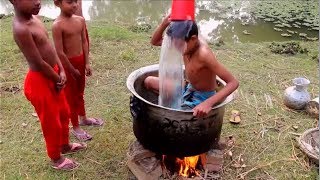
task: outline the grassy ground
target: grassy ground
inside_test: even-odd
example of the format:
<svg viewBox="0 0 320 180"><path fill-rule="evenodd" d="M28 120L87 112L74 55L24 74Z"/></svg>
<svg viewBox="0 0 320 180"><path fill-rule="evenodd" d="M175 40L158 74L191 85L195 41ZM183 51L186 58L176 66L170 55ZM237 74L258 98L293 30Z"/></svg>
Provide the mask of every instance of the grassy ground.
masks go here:
<svg viewBox="0 0 320 180"><path fill-rule="evenodd" d="M132 132L132 123L129 111L129 100L130 92L126 89L125 82L128 75L137 68L158 62L160 49L150 46L149 41L150 33L134 33L128 30L127 25L115 24L110 24L106 22L92 22L88 24L91 41L91 51L94 74L87 82L86 95L86 103L87 111L90 116L100 117L105 120L105 125L100 128L86 128L95 138L88 144L89 148L84 152L70 156L81 163L80 169L72 172L61 172L53 170L49 165L39 124L37 119L31 115L33 108L23 95L23 82L27 67L25 60L12 39L11 18L1 19L0 39L1 77L1 130L0 144L1 160L0 179L130 179L132 175L126 165L126 153L128 146L135 138ZM289 132L302 133L307 129L315 126L316 120L310 117L305 113L288 110L282 103L282 96L286 87L291 86L291 79L298 76L304 76L310 79L311 83L309 90L313 98L319 93L318 74L318 60L312 60L311 55L300 54L293 56L273 55L268 48L269 43L249 44L227 44L221 47L212 47L220 61L226 65L240 81L240 86L237 99L231 104L226 107L225 122L223 126L222 136L232 135L236 140L235 146L232 150L234 159L237 160L240 155L246 165L245 169L232 167L233 162L229 158L225 159L224 171L222 175L223 179L237 179L241 173L247 179L316 179L317 171L315 167L309 164L305 156L295 145L294 136ZM232 109L240 110L242 115L242 125L232 125L227 122ZM302 46L308 48L312 54L317 53L317 43L303 42ZM14 86L22 90L15 93L7 91L15 90ZM299 126L297 130L292 129L293 125ZM47 27L52 23L48 22Z"/></svg>

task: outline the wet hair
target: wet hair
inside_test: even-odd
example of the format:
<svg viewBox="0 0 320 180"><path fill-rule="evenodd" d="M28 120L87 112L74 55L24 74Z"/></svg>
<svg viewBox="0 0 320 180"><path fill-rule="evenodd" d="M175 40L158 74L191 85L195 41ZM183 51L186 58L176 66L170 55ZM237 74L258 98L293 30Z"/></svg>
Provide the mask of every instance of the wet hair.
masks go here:
<svg viewBox="0 0 320 180"><path fill-rule="evenodd" d="M194 21L188 20L184 20L186 21L172 21L166 33L167 33L167 35L173 38L184 39L182 40L189 41L193 35L199 36L198 35L198 29L197 25Z"/></svg>

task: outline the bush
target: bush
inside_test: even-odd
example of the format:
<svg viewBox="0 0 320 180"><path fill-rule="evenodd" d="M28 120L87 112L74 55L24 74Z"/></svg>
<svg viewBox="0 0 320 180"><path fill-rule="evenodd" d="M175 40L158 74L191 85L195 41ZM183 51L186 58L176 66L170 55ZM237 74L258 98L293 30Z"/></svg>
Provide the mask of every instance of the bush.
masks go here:
<svg viewBox="0 0 320 180"><path fill-rule="evenodd" d="M271 52L278 54L287 54L294 55L298 53L305 54L303 53L308 53L308 50L306 48L302 48L298 42L292 42L280 43L272 42L269 47L271 50Z"/></svg>

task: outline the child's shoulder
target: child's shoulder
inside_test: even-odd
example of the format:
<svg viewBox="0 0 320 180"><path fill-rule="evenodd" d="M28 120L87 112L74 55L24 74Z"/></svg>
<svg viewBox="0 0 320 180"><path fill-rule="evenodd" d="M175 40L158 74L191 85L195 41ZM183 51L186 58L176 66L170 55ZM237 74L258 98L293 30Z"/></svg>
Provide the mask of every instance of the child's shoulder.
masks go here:
<svg viewBox="0 0 320 180"><path fill-rule="evenodd" d="M214 52L210 49L210 47L206 45L202 45L200 48L200 50L199 54L200 58L205 60L210 59L215 57L215 56Z"/></svg>
<svg viewBox="0 0 320 180"><path fill-rule="evenodd" d="M78 20L82 22L86 21L85 20L82 16L74 15L72 15L72 17L74 20Z"/></svg>
<svg viewBox="0 0 320 180"><path fill-rule="evenodd" d="M202 46L200 49L199 53L198 57L199 55L199 62L200 62L206 66L210 65L210 66L217 63L218 62L216 58L216 56L212 50L211 50L209 46Z"/></svg>
<svg viewBox="0 0 320 180"><path fill-rule="evenodd" d="M14 18L12 25L13 29L13 33L16 34L25 34L30 32L30 30L26 24L25 23L21 23L21 22L15 19Z"/></svg>
<svg viewBox="0 0 320 180"><path fill-rule="evenodd" d="M60 29L62 25L61 25L63 22L63 20L58 17L59 18L57 18L53 21L52 28L53 29Z"/></svg>
<svg viewBox="0 0 320 180"><path fill-rule="evenodd" d="M64 22L64 19L59 16L55 19L54 18L53 25L54 26L56 26L61 23Z"/></svg>

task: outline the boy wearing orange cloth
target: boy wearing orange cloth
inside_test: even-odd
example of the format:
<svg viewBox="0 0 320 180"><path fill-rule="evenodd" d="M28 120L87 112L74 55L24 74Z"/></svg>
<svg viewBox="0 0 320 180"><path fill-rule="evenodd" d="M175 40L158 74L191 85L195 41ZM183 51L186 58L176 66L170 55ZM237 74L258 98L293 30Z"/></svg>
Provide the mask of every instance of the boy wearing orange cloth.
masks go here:
<svg viewBox="0 0 320 180"><path fill-rule="evenodd" d="M56 52L49 39L48 34L44 25L36 16L39 12L41 7L40 0L10 0L14 7L15 13L13 21L13 35L16 43L27 60L29 67L29 71L26 76L24 87L24 94L34 107L39 117L42 130L46 145L47 153L52 161L52 167L61 170L71 170L77 167L78 163L61 155L66 153L75 152L80 150L86 148L86 144L73 143L69 143L69 131L68 127L69 121L69 110L64 93L64 88L66 81L66 77L65 72L57 55Z"/></svg>
<svg viewBox="0 0 320 180"><path fill-rule="evenodd" d="M104 123L102 120L94 118L87 118L84 105L85 76L91 76L92 73L88 57L88 42L86 36L86 27L84 18L79 16L74 15L78 8L77 0L54 0L55 5L61 9L61 13L54 22L52 28L54 42L57 52L66 71L66 75L68 79L68 83L66 85L66 95L71 113L71 120L73 128L71 132L81 141L91 140L92 136L82 129L81 130L80 125L87 125L100 126Z"/></svg>

